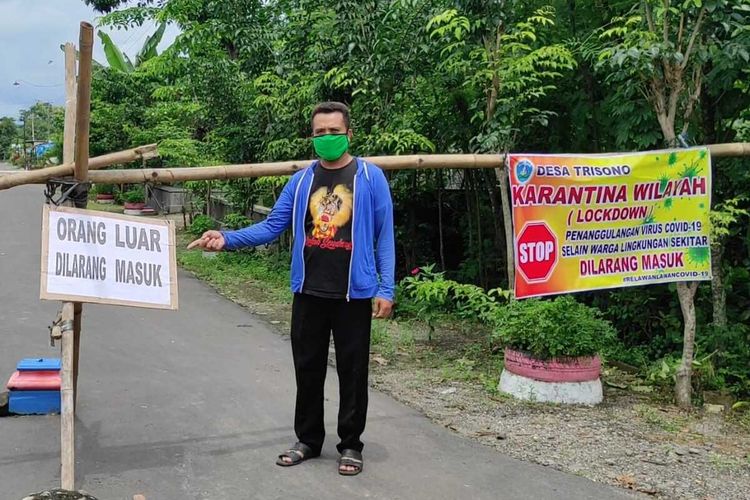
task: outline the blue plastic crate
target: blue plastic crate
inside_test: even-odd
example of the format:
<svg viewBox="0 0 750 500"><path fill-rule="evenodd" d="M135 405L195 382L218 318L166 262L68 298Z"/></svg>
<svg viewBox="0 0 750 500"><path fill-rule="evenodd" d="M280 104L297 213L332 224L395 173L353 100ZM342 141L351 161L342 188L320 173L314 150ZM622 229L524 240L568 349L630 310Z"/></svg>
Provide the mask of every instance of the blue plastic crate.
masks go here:
<svg viewBox="0 0 750 500"><path fill-rule="evenodd" d="M9 404L8 411L13 414L27 415L36 414L51 414L55 413L59 414L61 410L61 397L59 391L9 391Z"/></svg>
<svg viewBox="0 0 750 500"><path fill-rule="evenodd" d="M61 362L60 358L25 358L18 362L16 370L21 371L59 371L61 368Z"/></svg>

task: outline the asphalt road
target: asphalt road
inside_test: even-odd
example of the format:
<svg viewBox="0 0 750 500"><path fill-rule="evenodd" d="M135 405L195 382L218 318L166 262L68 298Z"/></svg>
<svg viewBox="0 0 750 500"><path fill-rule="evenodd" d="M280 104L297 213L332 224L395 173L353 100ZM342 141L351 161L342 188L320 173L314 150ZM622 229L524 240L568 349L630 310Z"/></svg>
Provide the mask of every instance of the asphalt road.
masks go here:
<svg viewBox="0 0 750 500"><path fill-rule="evenodd" d="M387 396L373 391L365 440L365 470L359 477L341 477L336 473L335 418L337 407L336 372L329 371L326 406L328 438L321 458L284 469L274 464L277 453L294 442L292 427L294 384L289 341L269 330L263 322L184 272L179 277L180 311L173 312L95 305L84 306L77 432L77 486L104 500L127 499L140 492L149 500L221 499L338 499L361 498L388 499L593 499L630 498L624 492L572 475L512 459L448 431ZM49 347L47 327L60 304L39 300L41 187L23 187L0 192L0 368L0 379L6 380L21 357L59 356L59 349ZM0 418L0 500L19 500L26 494L59 485L59 416L29 416Z"/></svg>

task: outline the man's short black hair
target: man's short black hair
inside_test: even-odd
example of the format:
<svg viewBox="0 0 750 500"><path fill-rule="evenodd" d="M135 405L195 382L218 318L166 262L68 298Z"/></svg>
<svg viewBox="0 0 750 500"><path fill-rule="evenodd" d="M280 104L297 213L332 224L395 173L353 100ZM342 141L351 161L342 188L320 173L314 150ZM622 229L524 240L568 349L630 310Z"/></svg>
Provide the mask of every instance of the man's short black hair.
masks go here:
<svg viewBox="0 0 750 500"><path fill-rule="evenodd" d="M311 118L311 125L312 127L312 122L317 114L324 113L324 114L338 112L342 113L345 125L347 130L350 128L350 120L349 109L344 103L333 101L329 101L318 104L313 110Z"/></svg>

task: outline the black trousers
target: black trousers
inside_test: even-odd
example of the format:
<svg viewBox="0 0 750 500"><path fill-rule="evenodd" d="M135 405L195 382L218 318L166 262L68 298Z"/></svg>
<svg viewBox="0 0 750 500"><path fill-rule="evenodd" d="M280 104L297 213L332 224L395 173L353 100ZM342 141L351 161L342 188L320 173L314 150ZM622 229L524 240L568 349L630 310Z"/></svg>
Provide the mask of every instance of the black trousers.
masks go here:
<svg viewBox="0 0 750 500"><path fill-rule="evenodd" d="M304 294L294 294L291 324L291 339L297 387L295 415L295 431L299 441L308 445L317 453L321 450L325 436L324 419L324 384L326 375L330 336L332 331L336 353L336 368L338 373L340 401L338 420L339 452L345 449L353 449L361 452L363 448L360 438L365 429L368 400L368 381L370 332L372 312L370 299L351 300L322 298Z"/></svg>

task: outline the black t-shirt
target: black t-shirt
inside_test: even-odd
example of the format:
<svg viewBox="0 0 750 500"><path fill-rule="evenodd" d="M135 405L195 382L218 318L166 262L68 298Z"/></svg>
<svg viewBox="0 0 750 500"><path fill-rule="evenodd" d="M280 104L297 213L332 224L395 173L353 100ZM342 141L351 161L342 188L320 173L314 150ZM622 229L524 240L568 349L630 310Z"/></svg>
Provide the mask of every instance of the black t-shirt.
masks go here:
<svg viewBox="0 0 750 500"><path fill-rule="evenodd" d="M305 233L306 237L304 250L305 270L303 293L326 298L345 298L347 293L352 244L353 183L357 167L354 158L347 166L337 169L327 169L320 165L316 168L310 193L305 221Z"/></svg>

